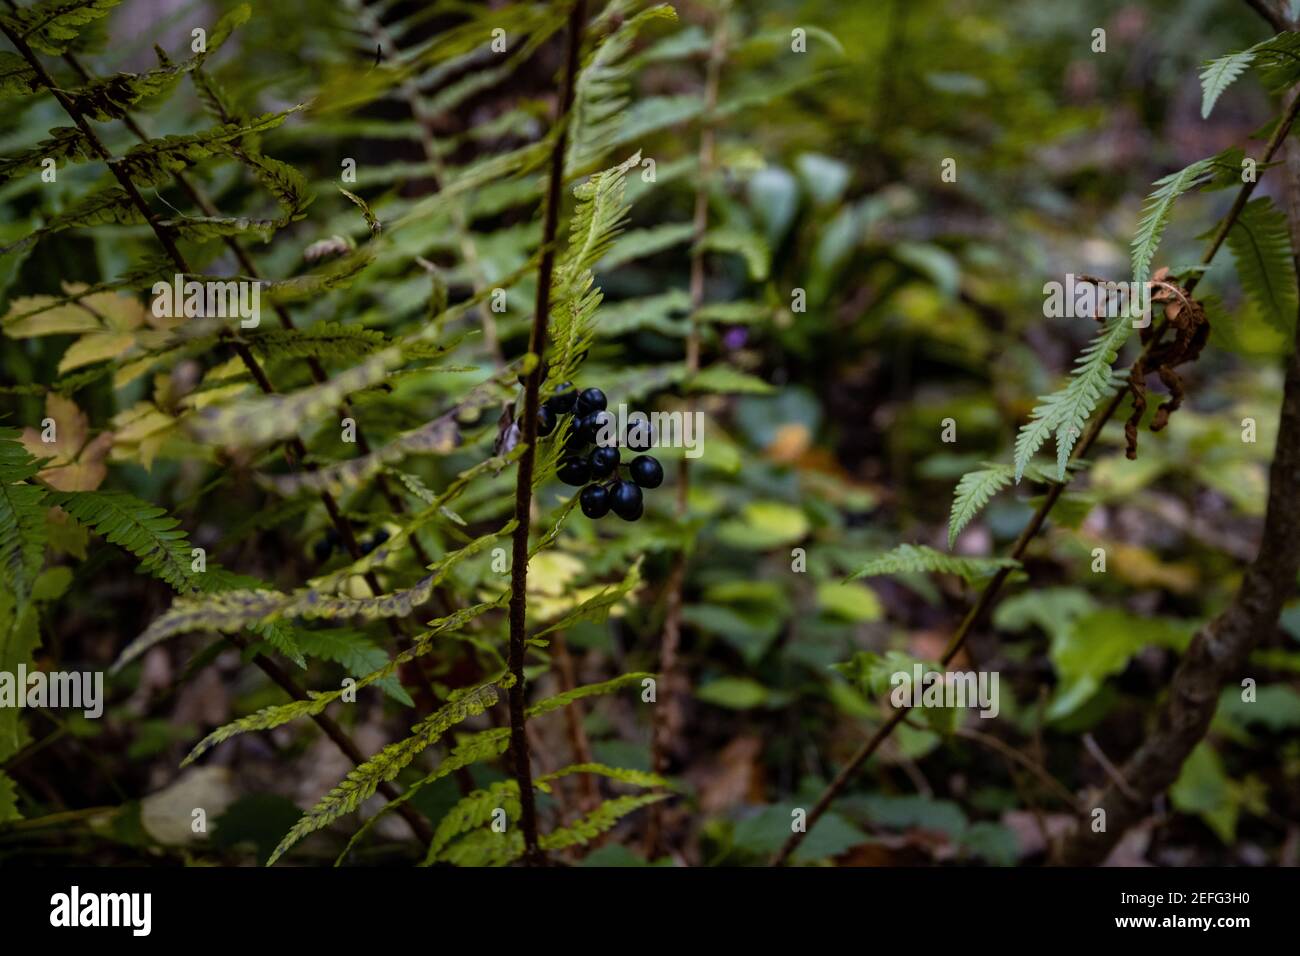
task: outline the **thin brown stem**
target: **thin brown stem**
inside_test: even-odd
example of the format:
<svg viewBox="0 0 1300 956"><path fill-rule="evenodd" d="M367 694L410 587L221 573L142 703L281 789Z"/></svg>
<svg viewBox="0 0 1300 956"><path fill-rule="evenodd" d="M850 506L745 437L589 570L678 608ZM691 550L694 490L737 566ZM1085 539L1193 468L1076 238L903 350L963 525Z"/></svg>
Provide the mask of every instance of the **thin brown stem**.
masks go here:
<svg viewBox="0 0 1300 956"><path fill-rule="evenodd" d="M513 678L508 695L514 775L519 787L522 826L525 842L525 863L530 866L545 863L539 840L526 729L526 696L524 665L526 647L527 573L533 475L535 466L540 385L543 375L543 360L550 315L550 300L564 171L568 120L573 100L583 28L586 20L586 0L576 0L571 10L567 30L565 62L555 120L560 129L551 154L542 236L543 252L539 265L536 300L528 350L537 358L526 379L520 441L525 445L518 466L515 505L516 526L512 543L512 578L509 611L510 634L508 667Z"/></svg>

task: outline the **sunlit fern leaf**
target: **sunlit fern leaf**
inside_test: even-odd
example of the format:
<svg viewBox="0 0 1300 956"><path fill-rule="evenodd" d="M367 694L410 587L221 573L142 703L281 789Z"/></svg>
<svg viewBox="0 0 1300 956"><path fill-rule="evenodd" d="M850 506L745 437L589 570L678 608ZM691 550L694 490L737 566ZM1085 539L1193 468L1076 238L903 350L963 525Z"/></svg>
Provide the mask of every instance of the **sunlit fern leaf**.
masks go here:
<svg viewBox="0 0 1300 956"><path fill-rule="evenodd" d="M267 866L272 865L303 837L358 809L362 803L374 794L380 783L392 780L421 753L457 724L481 713L498 701L498 691L495 683L488 682L462 692L456 692L451 700L412 728L411 735L388 746L355 768L296 823L268 859Z"/></svg>
<svg viewBox="0 0 1300 956"><path fill-rule="evenodd" d="M585 845L616 826L622 819L637 810L671 797L671 793L649 793L616 797L603 803L570 826L557 829L538 838L541 850L550 851L563 849L576 845Z"/></svg>
<svg viewBox="0 0 1300 956"><path fill-rule="evenodd" d="M638 33L650 21L658 19L676 21L676 11L667 4L657 4L623 20L610 34L597 44L582 67L576 80L565 164L568 175L572 175L598 162L612 146L628 106L628 91L632 69L627 58ZM619 19L628 12L635 4L617 0L610 6L618 8Z"/></svg>
<svg viewBox="0 0 1300 956"><path fill-rule="evenodd" d="M557 267L553 288L553 315L552 335L555 345L551 359L551 382L566 381L576 370L579 356L589 347L594 335L595 314L603 295L594 284L592 271L621 231L626 219L629 207L625 200L626 175L641 162L638 152L624 162L595 174L573 190L577 201L570 223L569 242Z"/></svg>
<svg viewBox="0 0 1300 956"><path fill-rule="evenodd" d="M231 633L266 620L279 613L290 603L291 597L278 591L239 588L196 597L179 597L121 652L112 669L118 671L162 641L179 634L202 630Z"/></svg>
<svg viewBox="0 0 1300 956"><path fill-rule="evenodd" d="M18 440L20 432L14 428L0 427L0 563L6 587L12 589L15 596L14 618L21 617L31 595L34 584L43 562L46 539L46 516L45 491L40 486L29 483L39 470L39 463ZM4 628L0 628L0 644L6 636Z"/></svg>
<svg viewBox="0 0 1300 956"><path fill-rule="evenodd" d="M979 514L993 496L1013 481L1014 469L1007 465L995 465L965 474L957 484L949 520L948 545L951 550L960 532Z"/></svg>
<svg viewBox="0 0 1300 956"><path fill-rule="evenodd" d="M902 544L893 549L870 560L848 579L852 580L869 577L922 572L953 573L969 583L992 575L1003 569L1014 569L1020 566L1020 562L1006 558L980 558L949 555L924 545Z"/></svg>
<svg viewBox="0 0 1300 956"><path fill-rule="evenodd" d="M1296 315L1296 275L1286 215L1275 208L1271 200L1266 197L1253 200L1245 206L1228 234L1226 241L1233 255L1242 286L1254 308L1273 327L1289 335L1294 326Z"/></svg>
<svg viewBox="0 0 1300 956"><path fill-rule="evenodd" d="M565 707L572 703L589 697L612 693L631 685L639 685L642 681L654 678L653 674L646 672L634 672L625 674L607 681L577 687L534 704L527 709L527 717L532 718Z"/></svg>
<svg viewBox="0 0 1300 956"><path fill-rule="evenodd" d="M1017 437L1015 452L1015 481L1020 481L1030 460L1050 435L1056 435L1058 480L1064 478L1073 447L1081 435L1093 410L1102 396L1116 389L1115 371L1111 366L1133 330L1129 316L1120 316L1109 321L1084 349L1076 361L1071 379L1063 389L1041 398Z"/></svg>
<svg viewBox="0 0 1300 956"><path fill-rule="evenodd" d="M432 572L411 586L387 593L360 598L329 594L318 588L302 588L288 594L276 590L234 587L195 597L178 597L169 609L155 619L120 655L113 669L118 670L160 642L176 635L199 630L230 632L282 618L301 617L309 619L355 617L368 619L404 617L430 600L437 586L458 562L489 547L499 537L509 535L514 527L513 521L496 532L486 535L430 564ZM206 590L214 590L209 582L201 581Z"/></svg>
<svg viewBox="0 0 1300 956"><path fill-rule="evenodd" d="M82 33L78 28L105 17L121 0L39 0L33 4L0 14L0 22L9 30L20 37L37 52L53 55L61 55L69 49Z"/></svg>
<svg viewBox="0 0 1300 956"><path fill-rule="evenodd" d="M259 445L298 433L304 424L318 416L334 409L351 393L378 384L401 362L401 348L394 345L372 355L362 362L321 383L290 393L263 396L227 406L209 406L189 421L190 430L201 440L209 443L237 445L246 447Z"/></svg>
<svg viewBox="0 0 1300 956"><path fill-rule="evenodd" d="M1150 278L1150 267L1159 245L1173 207L1178 198L1196 185L1211 169L1213 162L1211 158L1199 160L1180 170L1158 180L1153 185L1157 188L1146 198L1142 216L1132 243L1132 260L1133 282L1144 283Z"/></svg>
<svg viewBox="0 0 1300 956"><path fill-rule="evenodd" d="M1203 119L1208 118L1215 104L1224 91L1242 74L1255 58L1254 48L1230 54L1209 61L1200 75L1200 79L1203 91L1201 115Z"/></svg>
<svg viewBox="0 0 1300 956"><path fill-rule="evenodd" d="M470 734L461 739L442 760L434 771L412 784L395 800L387 802L356 831L336 860L335 865L341 865L351 851L360 841L381 819L417 794L425 787L463 768L501 755L507 750L509 742L509 727L501 727Z"/></svg>
<svg viewBox="0 0 1300 956"><path fill-rule="evenodd" d="M577 774L592 774L622 783L645 788L658 787L669 787L673 785L666 778L650 772L627 768L619 768L599 763L585 763L569 765L556 771L537 777L534 782L541 788L547 787L556 780Z"/></svg>
<svg viewBox="0 0 1300 956"><path fill-rule="evenodd" d="M309 700L270 706L218 728L197 744L183 762L183 766L194 761L214 746L239 734L251 731L272 729L304 716L320 713L331 703L341 698L345 692L342 688L313 694ZM503 606L505 600L496 600L469 606L430 623L430 629L420 634L411 648L398 654L384 665L356 679L355 689L360 690L372 684L379 685L396 674L400 666L428 653L435 647L434 639L444 633L458 629L476 617ZM306 638L303 645L311 647L311 638Z"/></svg>
<svg viewBox="0 0 1300 956"><path fill-rule="evenodd" d="M493 782L484 789L475 790L463 797L445 813L439 822L427 851L425 861L426 865L441 860L444 850L454 839L462 834L485 825L493 819L499 809L503 810L508 820L517 819L520 813L519 792L518 783L512 779Z"/></svg>

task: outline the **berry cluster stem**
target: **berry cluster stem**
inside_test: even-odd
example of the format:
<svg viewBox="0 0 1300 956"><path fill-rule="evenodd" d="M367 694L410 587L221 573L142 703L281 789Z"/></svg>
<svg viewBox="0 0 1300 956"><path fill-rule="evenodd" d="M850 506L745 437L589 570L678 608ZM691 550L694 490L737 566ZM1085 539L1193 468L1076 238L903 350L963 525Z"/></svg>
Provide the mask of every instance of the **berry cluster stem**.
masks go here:
<svg viewBox="0 0 1300 956"><path fill-rule="evenodd" d="M550 299L567 140L567 122L572 105L583 29L586 17L586 0L576 0L571 10L567 30L566 57L555 121L561 126L551 153L542 239L543 253L539 266L535 311L530 336L529 350L537 359L526 380L520 440L525 448L518 465L515 507L516 526L512 543L512 579L509 612L510 637L508 666L513 678L508 697L511 734L510 746L519 793L526 866L544 864L544 856L539 845L537 820L526 731L526 693L524 677L527 569L540 388L543 371L542 361L550 317Z"/></svg>

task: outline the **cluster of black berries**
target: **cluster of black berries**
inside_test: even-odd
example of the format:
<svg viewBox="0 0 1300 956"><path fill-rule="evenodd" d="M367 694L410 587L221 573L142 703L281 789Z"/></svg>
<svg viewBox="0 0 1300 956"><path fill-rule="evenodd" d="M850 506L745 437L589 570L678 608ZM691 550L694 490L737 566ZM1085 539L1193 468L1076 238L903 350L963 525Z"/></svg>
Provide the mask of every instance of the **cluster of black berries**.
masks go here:
<svg viewBox="0 0 1300 956"><path fill-rule="evenodd" d="M571 383L563 383L540 408L538 414L538 434L545 437L555 430L564 415L573 415L557 475L565 484L583 488L579 498L582 511L588 518L601 518L611 511L626 521L636 521L643 513L642 489L656 488L663 482L663 466L652 456L640 454L624 465L618 448L600 445L591 449L602 429L608 425L613 428L613 417L606 411L607 398L599 388L589 388L579 392ZM647 432L642 439L628 438L625 445L632 451L644 451L651 446L652 438ZM624 467L630 480L618 477Z"/></svg>

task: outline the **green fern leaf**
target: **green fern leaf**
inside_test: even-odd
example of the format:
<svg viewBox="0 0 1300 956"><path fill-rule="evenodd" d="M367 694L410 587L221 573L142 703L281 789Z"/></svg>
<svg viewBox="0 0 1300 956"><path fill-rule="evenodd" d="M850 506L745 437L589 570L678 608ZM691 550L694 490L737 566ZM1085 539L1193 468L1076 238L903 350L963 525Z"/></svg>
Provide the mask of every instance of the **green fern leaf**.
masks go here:
<svg viewBox="0 0 1300 956"><path fill-rule="evenodd" d="M337 322L323 322L305 329L286 329L276 328L260 329L246 334L249 346L258 356L273 360L313 358L324 360L339 360L356 361L369 355L388 344L388 337L380 330L341 324Z"/></svg>
<svg viewBox="0 0 1300 956"><path fill-rule="evenodd" d="M565 164L567 175L572 176L597 163L612 146L627 111L631 69L627 57L638 33L650 21L658 19L676 21L676 11L667 4L658 4L626 19L593 49L576 80ZM610 6L626 7L630 5L619 3Z"/></svg>
<svg viewBox="0 0 1300 956"><path fill-rule="evenodd" d="M1196 161L1183 169L1157 180L1154 184L1155 188L1145 202L1143 215L1132 243L1132 258L1133 282L1144 283L1150 278L1150 268L1174 204L1179 197L1197 184L1212 169L1214 160L1210 158Z"/></svg>
<svg viewBox="0 0 1300 956"><path fill-rule="evenodd" d="M1200 75L1200 79L1203 91L1201 115L1203 119L1208 118L1215 104L1224 91L1243 73L1255 58L1254 48L1230 54L1209 61Z"/></svg>
<svg viewBox="0 0 1300 956"><path fill-rule="evenodd" d="M21 618L30 598L43 561L46 538L46 517L45 492L40 486L28 483L39 471L39 463L18 440L20 433L16 428L0 427L0 564L7 588L11 589L15 597L13 617ZM0 643L4 643L6 628L0 626Z"/></svg>
<svg viewBox="0 0 1300 956"><path fill-rule="evenodd" d="M1234 258L1243 288L1258 313L1273 327L1289 335L1294 327L1296 315L1296 275L1286 215L1275 208L1271 200L1266 197L1253 200L1245 206L1229 233L1226 240Z"/></svg>
<svg viewBox="0 0 1300 956"><path fill-rule="evenodd" d="M491 759L505 753L509 744L509 727L500 727L468 735L456 744L434 771L409 786L397 799L386 803L357 830L335 862L336 867L341 865L351 851L370 830L386 815L410 799L423 788L465 767Z"/></svg>
<svg viewBox="0 0 1300 956"><path fill-rule="evenodd" d="M41 84L35 72L21 55L0 50L0 99L10 99L35 93L41 89Z"/></svg>
<svg viewBox="0 0 1300 956"><path fill-rule="evenodd" d="M957 484L950 516L948 536L948 547L952 548L958 535L979 513L993 496L1013 481L1014 468L1004 465L995 465L990 467L970 472L964 475Z"/></svg>
<svg viewBox="0 0 1300 956"><path fill-rule="evenodd" d="M1005 558L979 558L948 555L923 545L903 544L869 561L848 579L854 580L859 578L921 572L953 573L969 583L996 573L1001 570L1019 568L1020 562Z"/></svg>
<svg viewBox="0 0 1300 956"><path fill-rule="evenodd" d="M1070 455L1093 410L1102 396L1116 386L1115 375L1112 365L1132 330L1130 317L1121 316L1110 321L1085 348L1076 361L1072 378L1064 388L1040 399L1017 438L1015 453L1015 481L1020 481L1030 460L1050 434L1055 434L1057 447L1058 480L1064 480Z"/></svg>
<svg viewBox="0 0 1300 956"><path fill-rule="evenodd" d="M447 704L412 728L411 736L389 745L353 770L295 824L268 859L267 866L272 865L303 837L324 827L340 817L355 810L376 791L380 783L392 780L421 753L455 725L483 712L498 701L498 690L495 683L489 682L455 694Z"/></svg>
<svg viewBox="0 0 1300 956"><path fill-rule="evenodd" d="M584 845L613 828L620 820L641 808L661 801L670 797L670 793L650 793L645 794L620 796L605 802L570 826L556 830L539 838L540 847L546 851L560 850L579 844Z"/></svg>
<svg viewBox="0 0 1300 956"><path fill-rule="evenodd" d="M77 28L105 17L121 0L39 0L34 4L0 15L0 20L8 30L20 36L36 51L52 55L63 55L81 35Z"/></svg>
<svg viewBox="0 0 1300 956"><path fill-rule="evenodd" d="M608 681L581 686L543 700L529 707L526 713L529 719L567 706L572 703L589 697L611 693L631 685L639 684L655 675L645 672L626 673Z"/></svg>
<svg viewBox="0 0 1300 956"><path fill-rule="evenodd" d="M74 492L52 492L49 499L73 517L112 543L124 548L140 560L139 570L159 578L181 593L203 591L209 586L200 574L192 570L191 546L177 519L168 515L165 510L122 492L78 491Z"/></svg>

